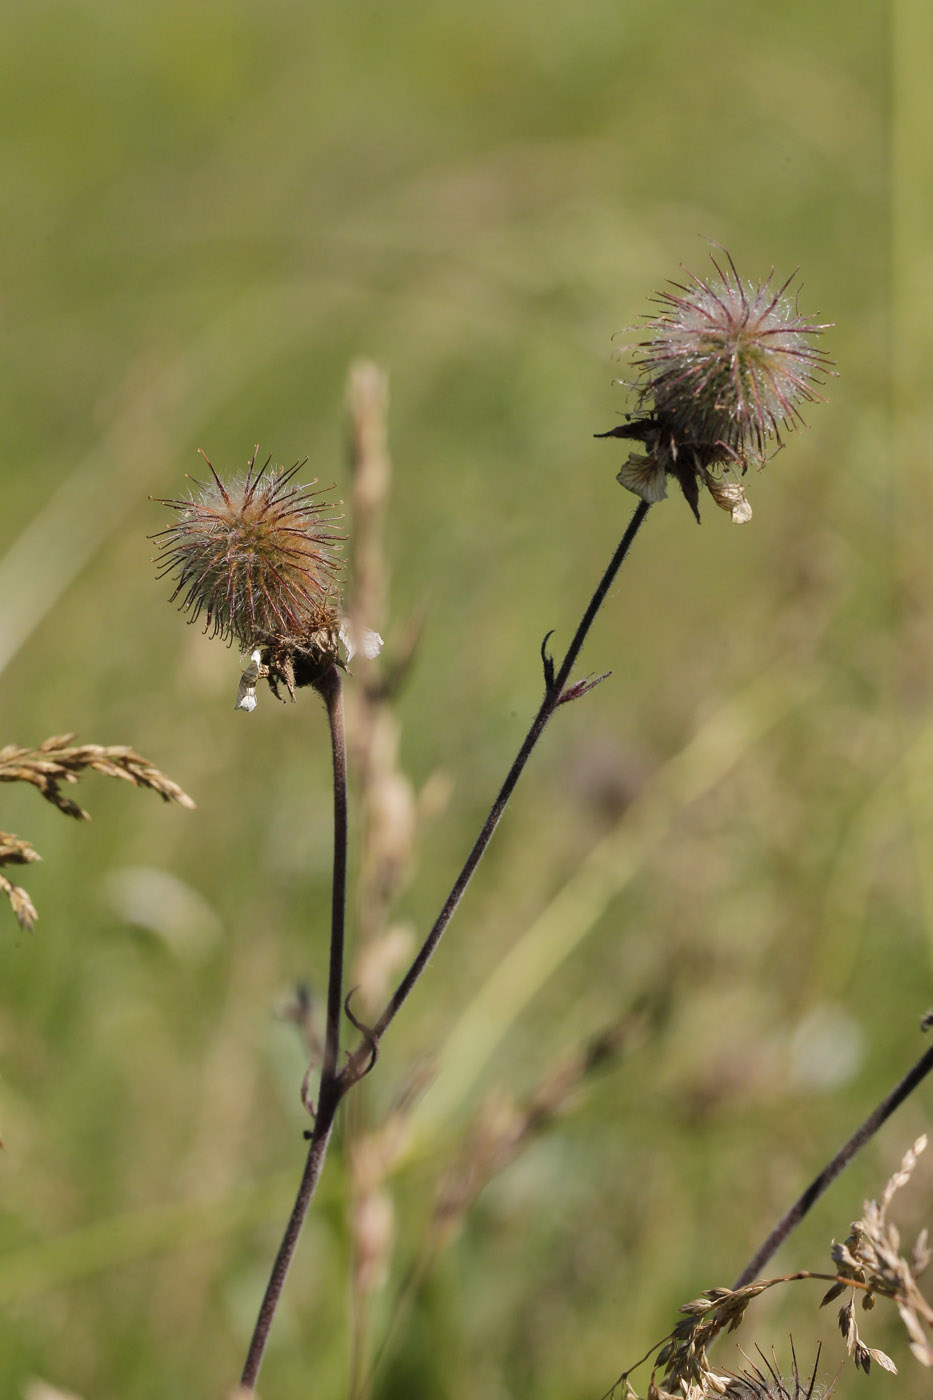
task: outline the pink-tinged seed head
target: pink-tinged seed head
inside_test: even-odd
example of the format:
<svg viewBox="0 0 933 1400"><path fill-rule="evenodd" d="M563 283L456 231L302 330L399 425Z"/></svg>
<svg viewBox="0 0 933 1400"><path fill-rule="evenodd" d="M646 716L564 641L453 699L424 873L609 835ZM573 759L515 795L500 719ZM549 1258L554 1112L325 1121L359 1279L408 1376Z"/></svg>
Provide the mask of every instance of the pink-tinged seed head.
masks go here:
<svg viewBox="0 0 933 1400"><path fill-rule="evenodd" d="M688 272L688 281L656 297L663 310L646 322L647 337L639 343L639 408L651 411L682 446L721 444L724 457L764 456L769 439L780 444L782 433L802 424L802 404L823 400L819 391L832 362L814 342L827 327L800 313L790 289L793 277L775 288L772 273L763 283L744 282L729 255L718 262L712 258L715 274L704 279Z"/></svg>

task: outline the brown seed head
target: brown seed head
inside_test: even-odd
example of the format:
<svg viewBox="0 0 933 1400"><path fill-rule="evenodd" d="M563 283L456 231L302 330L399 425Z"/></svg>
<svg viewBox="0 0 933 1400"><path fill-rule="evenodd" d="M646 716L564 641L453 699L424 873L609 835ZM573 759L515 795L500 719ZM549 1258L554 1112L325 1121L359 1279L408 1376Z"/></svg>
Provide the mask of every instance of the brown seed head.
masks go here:
<svg viewBox="0 0 933 1400"><path fill-rule="evenodd" d="M304 461L287 470L271 466L271 457L257 470L255 449L244 476L225 485L205 456L213 480L195 484L198 494L187 500L160 500L179 515L174 524L151 538L159 540L159 578L172 574L178 580L170 601L180 598L180 610L190 613L190 623L205 615L205 631L229 642L236 639L245 651L275 642L298 641L321 629L336 627L339 599L337 580L340 565L335 555L342 536L335 532L331 504L318 499L320 492L293 482Z"/></svg>

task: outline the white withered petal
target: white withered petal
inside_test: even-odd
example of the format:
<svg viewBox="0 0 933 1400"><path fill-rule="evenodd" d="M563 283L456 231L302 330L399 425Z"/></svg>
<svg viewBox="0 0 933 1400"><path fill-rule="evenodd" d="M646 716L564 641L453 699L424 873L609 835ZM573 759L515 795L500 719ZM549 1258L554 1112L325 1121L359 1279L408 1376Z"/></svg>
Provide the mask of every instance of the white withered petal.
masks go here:
<svg viewBox="0 0 933 1400"><path fill-rule="evenodd" d="M258 649L252 652L248 663L240 676L235 709L251 712L257 707L256 685L261 675L261 664L260 653Z"/></svg>

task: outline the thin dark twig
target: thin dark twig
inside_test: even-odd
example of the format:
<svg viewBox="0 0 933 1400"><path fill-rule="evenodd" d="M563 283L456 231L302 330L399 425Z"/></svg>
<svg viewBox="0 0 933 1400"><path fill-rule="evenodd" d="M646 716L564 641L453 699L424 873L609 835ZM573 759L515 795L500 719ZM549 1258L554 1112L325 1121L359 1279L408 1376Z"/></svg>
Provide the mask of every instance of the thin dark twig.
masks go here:
<svg viewBox="0 0 933 1400"><path fill-rule="evenodd" d="M857 1153L871 1138L894 1111L920 1083L933 1068L933 1047L930 1047L893 1090L888 1094L835 1155L778 1223L734 1283L733 1289L742 1288L757 1278L766 1264L791 1232Z"/></svg>
<svg viewBox="0 0 933 1400"><path fill-rule="evenodd" d="M241 1386L250 1392L255 1386L269 1334L293 1254L322 1170L339 1098L334 1092L326 1096L322 1089L306 1162L299 1189L265 1292L241 1377Z"/></svg>
<svg viewBox="0 0 933 1400"><path fill-rule="evenodd" d="M326 704L332 744L334 791L334 845L330 958L325 1039L318 1104L305 1165L296 1199L266 1288L241 1377L241 1385L250 1390L255 1386L268 1337L294 1251L322 1169L341 1093L338 1070L340 1019L343 1007L342 994L347 860L347 797L342 682L339 670L334 665L316 685Z"/></svg>
<svg viewBox="0 0 933 1400"><path fill-rule="evenodd" d="M649 510L649 503L640 500L619 545L589 603L557 673L553 674L553 665L543 648L542 652L545 674L545 695L497 797L437 919L405 975L372 1028L374 1038L378 1040L394 1018L424 971L464 893L495 830L529 757L551 716L560 703L564 689L592 624ZM359 1078L369 1054L368 1042L353 1052L343 1072L344 1092Z"/></svg>
<svg viewBox="0 0 933 1400"><path fill-rule="evenodd" d="M240 1382L249 1391L254 1387L270 1330L296 1244L321 1173L338 1105L344 1093L369 1070L380 1039L420 977L463 895L537 741L561 700L568 680L594 620L648 512L649 504L640 501L618 546L589 603L557 673L543 649L545 695L518 754L444 906L413 963L364 1042L350 1056L341 1074L337 1070L342 989L347 829L346 792L346 762L343 727L342 685L335 667L316 685L327 705L333 747L335 832L331 944L325 1043L318 1105L302 1180L264 1296Z"/></svg>

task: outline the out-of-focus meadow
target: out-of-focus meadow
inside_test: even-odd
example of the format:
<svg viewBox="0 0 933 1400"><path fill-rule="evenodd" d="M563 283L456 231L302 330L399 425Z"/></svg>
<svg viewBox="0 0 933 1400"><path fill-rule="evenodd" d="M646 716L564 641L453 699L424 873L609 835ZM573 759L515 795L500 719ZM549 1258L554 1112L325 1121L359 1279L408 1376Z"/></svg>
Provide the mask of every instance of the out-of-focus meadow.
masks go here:
<svg viewBox="0 0 933 1400"><path fill-rule="evenodd" d="M234 1382L302 1159L301 1040L277 1011L300 980L322 989L328 928L329 754L319 701L234 713L238 658L175 614L149 560L167 513L146 498L184 494L201 446L220 468L242 468L254 445L346 492L345 374L356 356L373 356L391 376L390 654L417 615L422 639L399 705L403 766L417 787L450 795L423 828L414 875L393 913L424 933L539 700L543 633L565 643L630 514L617 444L593 441L628 407L612 342L682 264L702 273L716 239L750 278L802 269L801 309L837 323L825 338L841 377L748 491L755 519L738 529L706 497L699 529L678 494L653 511L584 651L584 668L613 675L587 699L558 713L427 977L388 1035L364 1102L377 1123L426 1063L440 1059L392 1185L396 1244L370 1320L375 1396L596 1397L671 1324L680 1302L734 1278L779 1214L919 1051L933 956L933 682L929 372L931 301L929 11L920 1L852 6L688 0L299 6L283 1L151 5L47 3L5 7L0 26L3 503L0 614L4 741L30 744L69 729L96 743L132 743L194 795L195 813L91 775L77 792L94 824L69 822L21 786L3 786L0 826L33 840L45 860L17 874L40 910L30 936L0 907L0 1370L3 1395L19 1397L34 1376L93 1400L219 1397ZM344 1157L335 1143L260 1378L265 1400L346 1394L350 1323ZM486 1190L445 1250L426 1246L435 1184L460 1153L484 1094L529 1094L564 1051L645 1003L631 1046ZM828 1249L929 1121L931 1089L920 1089L791 1239L774 1269L829 1266ZM810 1359L822 1335L827 1373L842 1359L832 1308L818 1315L819 1284L797 1284L760 1300L738 1340ZM902 1379L844 1383L928 1394L894 1316L879 1305L864 1330L901 1365ZM900 1208L906 1236L933 1216L933 1170L923 1163ZM731 1338L716 1359L742 1365Z"/></svg>

